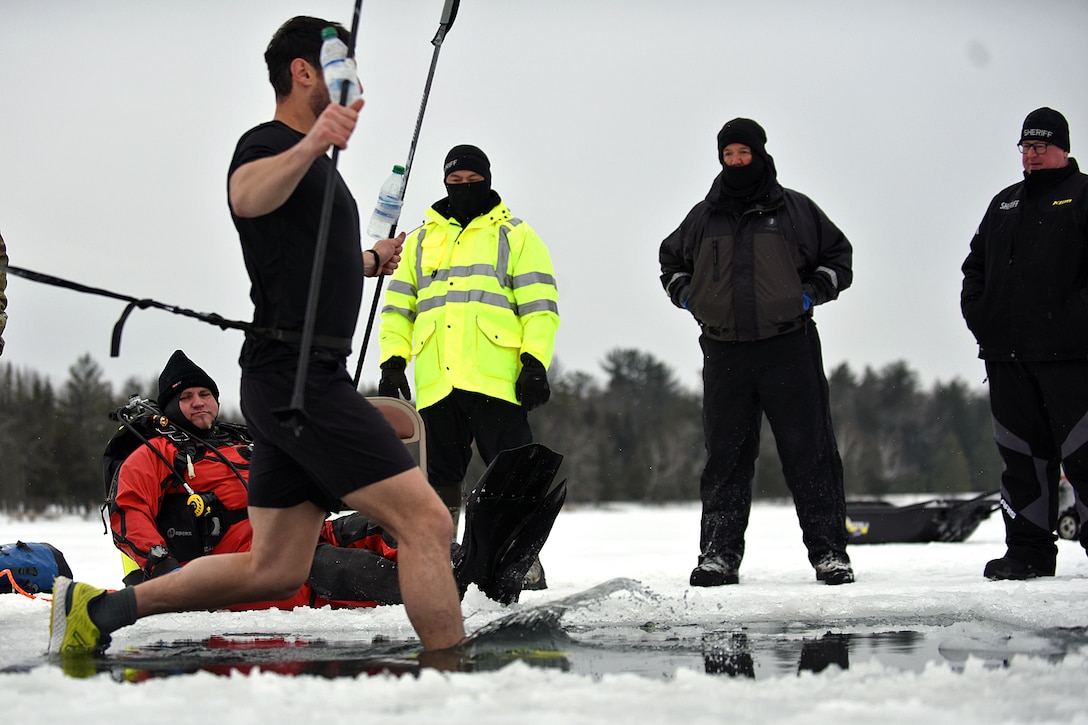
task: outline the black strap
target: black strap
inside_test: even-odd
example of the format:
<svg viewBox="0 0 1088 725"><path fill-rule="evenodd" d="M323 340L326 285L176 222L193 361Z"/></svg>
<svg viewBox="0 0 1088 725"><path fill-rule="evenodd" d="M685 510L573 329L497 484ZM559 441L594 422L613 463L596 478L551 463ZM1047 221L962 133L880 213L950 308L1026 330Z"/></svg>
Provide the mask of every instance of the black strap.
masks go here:
<svg viewBox="0 0 1088 725"><path fill-rule="evenodd" d="M230 527L248 518L248 508L226 510L221 517L221 522L224 535Z"/></svg>
<svg viewBox="0 0 1088 725"><path fill-rule="evenodd" d="M290 344L299 344L302 340L302 335L300 331L253 327L248 331L265 338ZM313 347L324 348L339 353L350 354L352 338L341 338L316 334L312 336Z"/></svg>

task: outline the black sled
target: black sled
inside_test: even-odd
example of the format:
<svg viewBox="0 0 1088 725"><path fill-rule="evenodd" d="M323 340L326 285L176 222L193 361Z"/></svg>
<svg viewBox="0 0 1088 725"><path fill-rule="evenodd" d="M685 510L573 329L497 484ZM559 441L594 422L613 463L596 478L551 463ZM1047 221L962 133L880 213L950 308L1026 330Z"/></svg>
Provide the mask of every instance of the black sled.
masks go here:
<svg viewBox="0 0 1088 725"><path fill-rule="evenodd" d="M849 534L849 544L954 542L964 542L1000 505L998 499L999 491L991 491L969 499L935 499L899 507L884 501L846 501L846 524Z"/></svg>

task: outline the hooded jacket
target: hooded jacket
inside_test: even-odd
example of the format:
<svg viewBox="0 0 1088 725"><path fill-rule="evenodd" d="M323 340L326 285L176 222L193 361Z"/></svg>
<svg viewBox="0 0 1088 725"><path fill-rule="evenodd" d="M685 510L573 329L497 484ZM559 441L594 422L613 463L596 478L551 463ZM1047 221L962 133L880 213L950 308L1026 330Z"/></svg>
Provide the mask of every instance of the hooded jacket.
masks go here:
<svg viewBox="0 0 1088 725"><path fill-rule="evenodd" d="M514 217L500 199L490 211L472 219L465 228L455 219L440 212L449 208L442 201L427 209L425 224L408 236L401 261L388 288L381 317L380 340L382 362L395 355L413 361L418 408L425 408L447 397L454 388L483 394L517 404L514 386L521 369L520 355L527 352L548 368L554 351L554 338L559 325L556 282L550 256L543 242L528 224Z"/></svg>
<svg viewBox="0 0 1088 725"><path fill-rule="evenodd" d="M812 314L812 307L837 298L852 282L852 247L844 235L809 197L774 183L768 185L769 191L753 201L722 200L722 175L717 176L706 198L694 206L679 227L662 242L659 252L662 285L675 305L689 310L709 338L724 341L753 341L773 337L800 328ZM806 309L805 294L812 304Z"/></svg>

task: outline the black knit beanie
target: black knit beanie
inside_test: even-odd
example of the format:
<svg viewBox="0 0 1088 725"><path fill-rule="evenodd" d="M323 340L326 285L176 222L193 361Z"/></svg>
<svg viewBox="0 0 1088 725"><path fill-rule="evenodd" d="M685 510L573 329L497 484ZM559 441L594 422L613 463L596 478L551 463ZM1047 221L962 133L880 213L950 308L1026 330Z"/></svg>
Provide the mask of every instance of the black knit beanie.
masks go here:
<svg viewBox="0 0 1088 725"><path fill-rule="evenodd" d="M468 170L480 174L486 181L491 182L491 172L489 159L483 151L476 146L468 145L458 145L451 149L447 155L444 165L444 179L456 171Z"/></svg>
<svg viewBox="0 0 1088 725"><path fill-rule="evenodd" d="M717 140L718 159L721 163L723 148L732 143L741 143L748 146L755 154L765 155L765 145L768 139L764 130L756 121L746 118L736 118L726 123L719 132Z"/></svg>
<svg viewBox="0 0 1088 725"><path fill-rule="evenodd" d="M1067 152L1070 150L1069 128L1067 120L1062 114L1048 107L1042 107L1031 112L1025 119L1021 133L1020 142L1042 142L1054 145Z"/></svg>
<svg viewBox="0 0 1088 725"><path fill-rule="evenodd" d="M207 387L211 392L218 403L219 397L219 390L213 379L202 369L196 365L180 350L176 350L168 361L159 378L159 387L158 402L160 410L164 412L180 395L185 389L193 387Z"/></svg>

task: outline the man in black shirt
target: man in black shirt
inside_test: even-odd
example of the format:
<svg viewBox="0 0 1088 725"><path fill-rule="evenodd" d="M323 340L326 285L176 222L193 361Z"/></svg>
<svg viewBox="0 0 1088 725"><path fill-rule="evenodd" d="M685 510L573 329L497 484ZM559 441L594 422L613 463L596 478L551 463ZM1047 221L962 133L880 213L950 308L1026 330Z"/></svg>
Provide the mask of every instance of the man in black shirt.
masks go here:
<svg viewBox="0 0 1088 725"><path fill-rule="evenodd" d="M358 211L342 179L335 175L336 192L305 390L305 420L300 432L282 426L275 413L290 406L329 158L325 154L331 145L346 149L364 101L360 98L346 108L330 102L319 59L323 28L335 25L315 18L297 17L282 25L264 53L276 98L275 119L246 133L238 144L228 178L228 197L251 281L255 329L247 332L241 355L241 404L255 444L249 480L249 517L253 530L252 551L197 559L178 572L114 593L59 578L56 585L49 651L63 655L93 652L108 646L110 632L154 613L217 608L240 602L290 597L307 578L318 534L328 511L351 507L377 522L397 540L401 592L406 611L426 651L450 649L464 639L458 591L450 568L451 516L382 415L358 394L345 366L361 298L362 277L392 272L398 264L404 236L378 242L372 250L360 251ZM342 40L348 32L336 25Z"/></svg>

